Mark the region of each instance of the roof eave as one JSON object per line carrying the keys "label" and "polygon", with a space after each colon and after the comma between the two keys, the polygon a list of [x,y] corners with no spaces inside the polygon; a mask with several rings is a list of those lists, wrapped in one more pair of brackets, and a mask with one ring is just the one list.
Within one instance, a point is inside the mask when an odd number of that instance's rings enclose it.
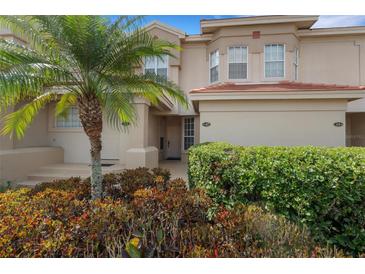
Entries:
{"label": "roof eave", "polygon": [[225,27],[236,26],[272,24],[291,23],[296,23],[298,26],[298,28],[310,28],[319,18],[319,16],[305,16],[293,15],[289,16],[277,15],[275,16],[263,16],[243,17],[235,18],[219,19],[205,20],[201,20],[200,25],[201,33],[209,33],[213,32],[216,28]]}
{"label": "roof eave", "polygon": [[302,30],[298,30],[297,35],[300,37],[313,37],[324,36],[345,35],[361,35],[365,34],[365,27],[340,27],[336,28],[319,28]]}
{"label": "roof eave", "polygon": [[154,28],[158,28],[162,30],[166,31],[173,34],[177,36],[181,39],[181,38],[185,38],[186,34],[182,31],[178,29],[165,24],[156,20],[149,23],[145,26],[142,28],[146,31],[148,31]]}
{"label": "roof eave", "polygon": [[265,92],[256,92],[252,91],[248,92],[230,91],[208,92],[190,92],[190,99],[193,101],[203,101],[226,100],[266,100],[299,99],[343,99],[352,100],[359,99],[365,97],[365,90],[350,90],[342,91],[344,90],[322,91],[301,91],[283,91],[277,92],[273,91]]}

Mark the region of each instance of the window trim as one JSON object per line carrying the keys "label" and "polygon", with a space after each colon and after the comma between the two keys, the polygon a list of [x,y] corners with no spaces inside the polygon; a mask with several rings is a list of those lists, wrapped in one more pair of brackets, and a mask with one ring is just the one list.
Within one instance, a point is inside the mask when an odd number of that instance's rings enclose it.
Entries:
{"label": "window trim", "polygon": [[[264,71],[263,69],[264,79],[267,80],[281,80],[285,79],[286,73],[286,45],[285,43],[281,43],[277,42],[279,43],[268,43],[264,45],[263,59],[264,61]],[[266,58],[265,60],[266,52],[266,46],[270,46],[268,45],[283,45],[284,56],[283,61],[284,64],[283,69],[283,76],[281,77],[266,77]]]}
{"label": "window trim", "polygon": [[[249,49],[248,45],[244,44],[239,44],[241,45],[231,45],[227,47],[227,55],[226,53],[227,59],[227,78],[229,81],[242,82],[248,82],[249,76]],[[229,63],[230,65],[229,58],[229,48],[231,48],[232,47],[246,47],[246,57],[247,63],[246,61],[247,67],[247,71],[246,78],[237,79],[233,79],[229,78]]]}
{"label": "window trim", "polygon": [[[209,52],[208,68],[209,78],[209,84],[211,84],[218,83],[220,78],[220,73],[219,69],[220,65],[220,56],[219,49],[215,49],[215,50]],[[211,69],[214,67],[211,67],[211,54],[215,52],[218,52],[218,66],[217,64],[218,70],[218,79],[216,81],[212,82],[211,79]]]}
{"label": "window trim", "polygon": [[[195,145],[196,141],[196,116],[185,116],[181,118],[183,118],[182,127],[182,150],[185,154],[188,150],[185,149],[185,137],[192,137],[193,139],[193,145]],[[185,120],[192,118],[193,120],[193,136],[185,136]]]}
{"label": "window trim", "polygon": [[[166,78],[169,79],[169,55],[166,54],[167,67],[165,68],[167,69]],[[157,61],[158,57],[156,56],[149,56],[149,57],[153,57],[155,58],[154,67],[154,72],[157,76],[157,69],[158,69],[157,65]],[[145,62],[146,64],[145,60],[147,57],[144,57],[143,66],[143,72],[144,76],[146,73],[146,69]]]}

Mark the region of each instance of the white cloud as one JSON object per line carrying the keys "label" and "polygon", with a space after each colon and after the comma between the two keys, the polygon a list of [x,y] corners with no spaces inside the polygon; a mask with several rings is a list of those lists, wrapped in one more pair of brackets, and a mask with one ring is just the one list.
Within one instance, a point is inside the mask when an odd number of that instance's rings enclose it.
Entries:
{"label": "white cloud", "polygon": [[319,20],[313,25],[313,28],[323,28],[336,27],[357,26],[365,26],[365,16],[351,16],[343,15],[335,16],[331,15],[329,16],[325,15],[327,16],[322,15],[324,16],[320,16]]}

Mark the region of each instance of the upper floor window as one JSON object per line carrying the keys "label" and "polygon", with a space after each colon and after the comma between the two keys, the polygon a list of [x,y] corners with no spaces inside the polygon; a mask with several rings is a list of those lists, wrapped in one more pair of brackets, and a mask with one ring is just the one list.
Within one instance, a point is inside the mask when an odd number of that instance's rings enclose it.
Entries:
{"label": "upper floor window", "polygon": [[285,49],[283,44],[268,44],[270,45],[265,45],[265,78],[271,78],[280,77],[280,78],[284,77],[285,55]]}
{"label": "upper floor window", "polygon": [[152,73],[164,78],[167,79],[168,71],[168,55],[164,55],[160,57],[155,56],[147,57],[145,58],[144,69],[144,73],[147,74]]}
{"label": "upper floor window", "polygon": [[228,71],[229,69],[228,75],[229,79],[247,79],[247,47],[239,46],[241,47],[229,47],[228,52]]}
{"label": "upper floor window", "polygon": [[294,52],[294,64],[293,62],[294,66],[294,80],[298,80],[299,74],[298,76],[299,72],[299,51],[297,47]]}
{"label": "upper floor window", "polygon": [[219,78],[219,52],[220,51],[216,50],[212,52],[211,51],[209,60],[210,76],[210,83],[217,82]]}
{"label": "upper floor window", "polygon": [[79,128],[81,127],[81,123],[79,117],[79,112],[77,107],[70,107],[68,111],[66,116],[57,116],[56,118],[55,127],[58,128]]}

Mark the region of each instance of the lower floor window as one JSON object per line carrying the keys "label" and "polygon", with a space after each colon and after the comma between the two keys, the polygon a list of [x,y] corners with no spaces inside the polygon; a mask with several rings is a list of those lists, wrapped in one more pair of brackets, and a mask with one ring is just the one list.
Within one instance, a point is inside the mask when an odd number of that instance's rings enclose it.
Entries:
{"label": "lower floor window", "polygon": [[60,116],[56,117],[56,121],[55,124],[56,128],[79,128],[81,127],[81,123],[79,117],[79,113],[77,107],[70,107],[68,111],[66,116]]}
{"label": "lower floor window", "polygon": [[184,118],[184,150],[188,150],[193,144],[194,146],[194,117],[187,117],[189,118]]}

